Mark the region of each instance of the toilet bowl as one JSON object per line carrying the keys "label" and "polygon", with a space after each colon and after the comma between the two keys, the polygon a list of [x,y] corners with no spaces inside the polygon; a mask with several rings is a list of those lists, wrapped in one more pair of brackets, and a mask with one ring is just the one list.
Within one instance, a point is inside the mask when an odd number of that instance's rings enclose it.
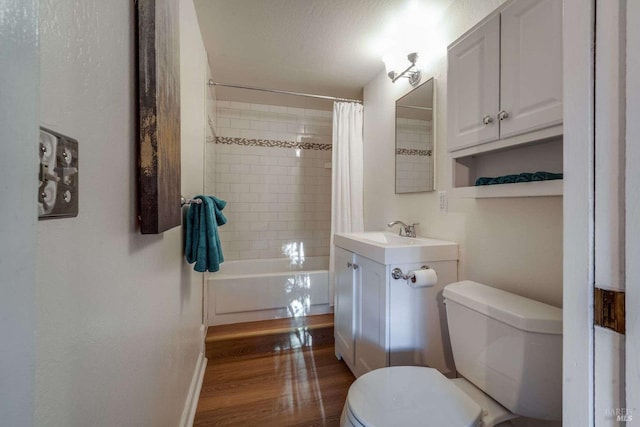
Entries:
{"label": "toilet bowl", "polygon": [[547,420],[561,420],[562,387],[561,383],[562,313],[561,309],[470,281],[465,281],[449,285],[443,291],[455,365],[462,378],[448,379],[437,370],[428,367],[400,366],[377,369],[360,376],[350,387],[341,418],[341,427],[429,426],[440,427],[491,427],[522,415]]}
{"label": "toilet bowl", "polygon": [[349,392],[341,418],[341,426],[350,427],[405,426],[488,427],[518,417],[511,413],[463,378],[449,379],[433,368],[405,366],[399,366],[374,370],[360,377]]}

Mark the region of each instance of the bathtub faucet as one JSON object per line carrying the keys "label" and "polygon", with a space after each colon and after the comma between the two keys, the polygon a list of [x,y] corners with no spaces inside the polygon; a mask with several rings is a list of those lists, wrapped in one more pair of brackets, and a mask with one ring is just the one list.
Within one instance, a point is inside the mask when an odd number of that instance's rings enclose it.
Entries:
{"label": "bathtub faucet", "polygon": [[[408,225],[401,221],[392,221],[387,224],[388,227],[392,227],[396,225],[401,225],[401,227],[399,233],[400,236],[403,236],[415,238],[416,236],[415,226],[420,224],[419,223],[415,223],[410,225]],[[403,233],[404,230],[404,235]]]}

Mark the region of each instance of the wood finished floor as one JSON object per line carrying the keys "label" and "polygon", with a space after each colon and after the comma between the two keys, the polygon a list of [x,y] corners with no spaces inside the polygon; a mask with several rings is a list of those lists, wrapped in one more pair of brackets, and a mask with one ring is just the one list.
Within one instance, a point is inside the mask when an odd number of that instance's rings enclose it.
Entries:
{"label": "wood finished floor", "polygon": [[207,356],[209,360],[204,379],[195,419],[193,426],[337,426],[349,386],[355,379],[344,363],[335,359],[332,316],[312,316],[301,325],[299,318],[294,325],[281,320],[210,328],[207,338]]}

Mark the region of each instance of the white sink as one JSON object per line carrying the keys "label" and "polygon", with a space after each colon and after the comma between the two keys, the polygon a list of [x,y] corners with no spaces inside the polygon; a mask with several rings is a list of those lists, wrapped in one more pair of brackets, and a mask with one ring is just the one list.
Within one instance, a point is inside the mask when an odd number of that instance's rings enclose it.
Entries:
{"label": "white sink", "polygon": [[413,263],[427,261],[445,261],[458,259],[458,248],[456,243],[452,242],[421,237],[412,238],[386,232],[359,232],[355,233],[336,233],[334,237],[335,245],[383,264],[396,264]]}

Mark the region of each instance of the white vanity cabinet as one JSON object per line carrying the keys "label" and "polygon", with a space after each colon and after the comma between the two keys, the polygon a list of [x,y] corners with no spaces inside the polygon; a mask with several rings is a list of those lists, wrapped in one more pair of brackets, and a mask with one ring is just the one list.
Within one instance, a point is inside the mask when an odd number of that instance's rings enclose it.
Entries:
{"label": "white vanity cabinet", "polygon": [[[448,336],[442,334],[441,322],[446,316],[441,294],[444,286],[457,280],[457,247],[455,243],[436,240],[393,236],[397,241],[390,243],[367,241],[361,237],[368,233],[360,233],[356,238],[347,234],[336,234],[334,258],[335,272],[335,290],[334,327],[336,356],[344,361],[356,377],[377,368],[398,365],[421,365],[435,367],[445,374],[453,372],[453,361],[445,355],[450,354]],[[438,282],[434,287],[411,288],[406,280],[392,278],[391,271],[397,267],[406,273],[417,269],[426,264],[438,273]],[[425,249],[420,247],[421,241],[431,245]]]}
{"label": "white vanity cabinet", "polygon": [[491,146],[463,154],[474,154],[482,150],[496,149],[562,134],[562,2],[555,0],[512,0],[451,45],[448,50],[447,105],[448,150],[452,152],[493,142]]}
{"label": "white vanity cabinet", "polygon": [[348,366],[354,366],[355,350],[355,309],[356,282],[359,282],[360,269],[354,269],[355,257],[353,253],[336,246],[334,253],[334,262],[335,270],[334,274],[335,286],[334,321],[335,351],[337,357],[343,359]]}
{"label": "white vanity cabinet", "polygon": [[387,344],[386,340],[387,334],[385,321],[386,307],[385,281],[387,268],[383,265],[341,248],[337,247],[334,254],[335,264],[335,296],[334,325],[335,345],[336,357],[342,358],[356,376],[377,368],[388,366],[388,360],[386,352]]}

